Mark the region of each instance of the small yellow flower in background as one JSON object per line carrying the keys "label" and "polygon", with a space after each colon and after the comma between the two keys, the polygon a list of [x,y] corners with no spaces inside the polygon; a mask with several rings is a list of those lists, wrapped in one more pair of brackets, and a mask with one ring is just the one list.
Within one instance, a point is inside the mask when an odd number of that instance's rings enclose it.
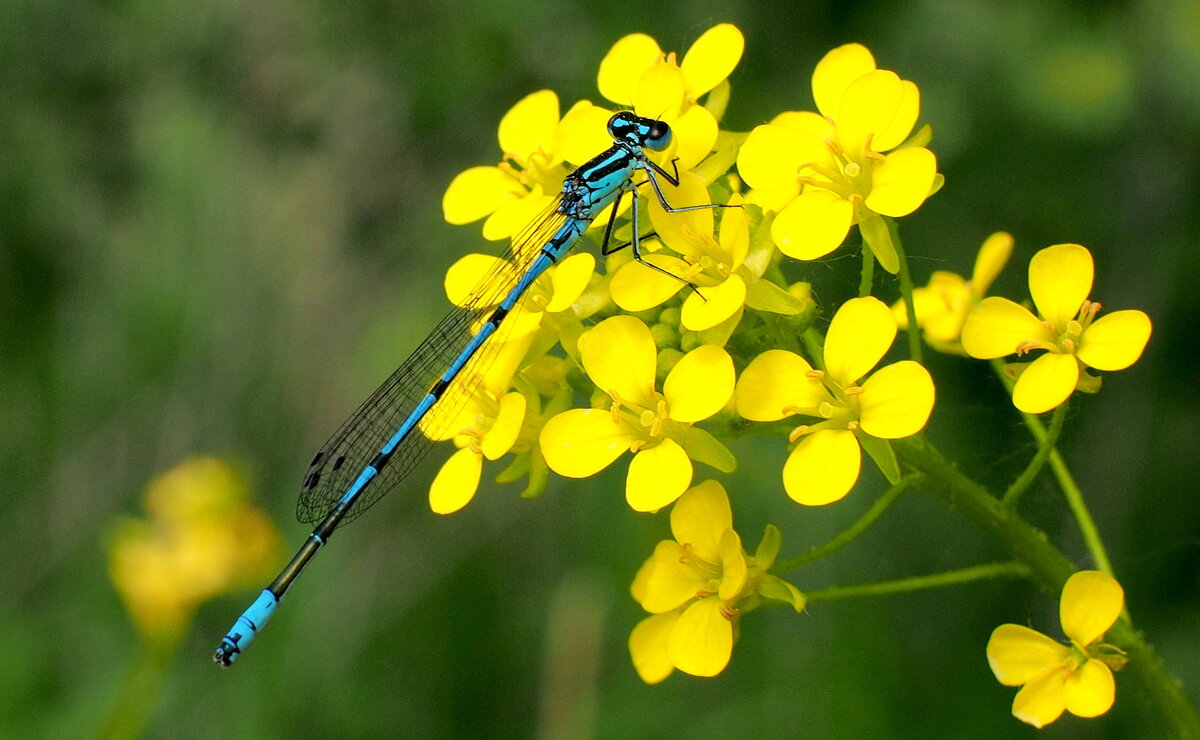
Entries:
{"label": "small yellow flower in background", "polygon": [[[674,52],[665,53],[653,38],[644,34],[631,34],[619,40],[601,62],[597,85],[603,96],[622,108],[632,108],[638,115],[666,121],[672,128],[674,142],[661,161],[668,161],[677,156],[681,170],[693,167],[712,151],[718,136],[718,123],[712,112],[698,104],[699,99],[722,83],[739,63],[744,47],[744,37],[734,25],[725,23],[711,28],[699,37],[678,63]],[[614,111],[589,104],[580,104],[564,117],[561,142],[568,160],[580,163],[610,145],[604,126]]]}
{"label": "small yellow flower in background", "polygon": [[788,495],[801,504],[822,505],[844,498],[858,480],[861,464],[861,450],[865,448],[889,479],[898,479],[899,471],[887,440],[910,436],[922,430],[934,405],[934,384],[926,368],[913,361],[902,361],[880,368],[860,383],[891,347],[897,331],[891,309],[874,297],[861,297],[845,302],[831,321],[823,351],[825,372],[813,369],[802,357],[786,350],[770,350],[755,358],[740,376],[736,390],[737,412],[746,419],[763,422],[777,421],[795,414],[816,417],[822,421],[797,427],[788,438],[793,443],[800,439],[783,468],[783,482]]}
{"label": "small yellow flower in background", "polygon": [[551,470],[565,477],[582,478],[597,474],[628,450],[634,454],[627,474],[626,494],[629,505],[637,511],[654,512],[676,500],[691,484],[693,472],[692,459],[704,462],[726,473],[736,465],[731,453],[717,440],[692,424],[713,416],[725,406],[735,389],[733,361],[721,346],[704,345],[682,356],[666,377],[661,393],[655,387],[657,352],[650,330],[637,317],[617,316],[604,321],[580,337],[578,344],[582,367],[598,389],[612,400],[609,408],[571,409],[548,420],[540,435],[540,447]]}
{"label": "small yellow flower in background", "polygon": [[679,496],[671,512],[671,530],[675,540],[662,540],[637,574],[631,589],[632,595],[645,610],[654,614],[634,627],[629,640],[631,657],[640,677],[647,683],[657,683],[668,677],[676,668],[692,675],[708,677],[720,674],[729,662],[735,637],[735,623],[741,613],[738,603],[760,595],[785,601],[799,611],[804,607],[804,596],[790,584],[766,573],[778,550],[778,540],[763,544],[754,558],[747,555],[734,528],[727,493],[719,483],[707,480]]}
{"label": "small yellow flower in background", "polygon": [[1123,370],[1138,360],[1151,334],[1151,321],[1144,312],[1136,310],[1118,311],[1096,320],[1101,305],[1087,299],[1092,287],[1094,270],[1091,252],[1077,244],[1058,244],[1039,251],[1029,263],[1029,287],[1038,316],[1013,301],[998,297],[985,298],[969,314],[962,330],[962,344],[967,353],[979,359],[991,359],[1043,349],[1048,351],[1029,364],[1017,366],[1020,373],[1013,390],[1013,403],[1020,411],[1033,414],[1046,412],[1064,403],[1075,389],[1094,390],[1097,379],[1082,371],[1084,366],[1103,371]]}
{"label": "small yellow flower in background", "polygon": [[152,480],[145,497],[149,520],[130,519],[119,524],[109,539],[109,567],[111,579],[140,633],[149,641],[171,642],[181,637],[195,609],[205,601],[223,593],[256,585],[272,575],[279,556],[280,540],[278,532],[265,515],[248,503],[249,491],[245,480],[224,461],[197,457]]}
{"label": "small yellow flower in background", "polygon": [[1021,625],[1003,624],[993,632],[986,649],[989,664],[997,679],[1005,686],[1022,686],[1013,703],[1012,714],[1022,721],[1039,728],[1054,721],[1066,710],[1080,717],[1094,717],[1106,713],[1114,702],[1115,686],[1112,670],[1122,668],[1127,660],[1119,649],[1099,642],[1123,610],[1123,588],[1111,577],[1099,571],[1080,571],[1067,580],[1061,596],[1060,617],[1063,631],[1072,644],[1064,645],[1041,633]]}
{"label": "small yellow flower in background", "polygon": [[[562,188],[562,181],[568,172],[559,144],[559,101],[554,91],[542,90],[525,97],[506,113],[499,126],[499,140],[503,160],[498,165],[472,167],[457,175],[448,187],[443,197],[444,219],[451,224],[460,225],[488,217],[483,227],[484,238],[491,240],[505,239],[517,233],[546,208]],[[595,151],[593,155],[608,146],[609,142]]]}
{"label": "small yellow flower in background", "polygon": [[[771,244],[761,242],[752,248],[747,213],[739,207],[723,209],[719,231],[714,239],[714,214],[712,208],[668,214],[656,199],[651,199],[649,211],[658,239],[684,259],[661,253],[647,255],[646,260],[670,274],[664,274],[631,260],[616,271],[610,285],[614,302],[624,310],[638,312],[658,306],[679,292],[687,281],[699,286],[699,292],[693,291],[684,301],[680,322],[685,329],[697,332],[704,331],[740,315],[745,305],[764,311],[793,314],[801,313],[807,305],[763,277],[771,257]],[[663,182],[668,201],[674,203],[706,202],[708,194],[701,177],[684,171],[678,188]],[[743,198],[735,193],[727,203],[731,206],[740,206]]]}
{"label": "small yellow flower in background", "polygon": [[819,112],[787,112],[753,130],[738,154],[738,172],[755,190],[750,200],[779,213],[772,225],[772,238],[786,255],[805,260],[820,258],[842,245],[852,225],[858,224],[864,240],[884,268],[895,275],[899,268],[898,255],[882,216],[901,217],[912,213],[942,184],[935,157],[929,149],[908,140],[919,114],[919,92],[915,84],[888,70],[877,69],[873,55],[861,44],[848,44],[830,51],[818,64],[812,78],[813,93]]}
{"label": "small yellow flower in background", "polygon": [[[978,253],[971,279],[967,281],[956,273],[935,270],[927,286],[913,289],[913,301],[917,322],[927,343],[941,352],[965,355],[961,342],[962,327],[970,310],[979,303],[1011,255],[1013,247],[1013,236],[1004,232],[996,232],[987,238]],[[906,329],[908,319],[905,300],[901,299],[892,306],[899,329]]]}
{"label": "small yellow flower in background", "polygon": [[482,476],[483,458],[494,462],[515,449],[525,430],[528,405],[525,395],[516,391],[509,392],[513,377],[531,345],[532,334],[527,333],[493,350],[498,354],[482,377],[468,379],[461,373],[446,391],[447,400],[463,392],[463,383],[469,382],[473,389],[468,399],[459,409],[455,418],[438,433],[433,433],[425,422],[434,418],[432,414],[422,419],[421,430],[434,441],[453,440],[459,450],[447,459],[431,484],[429,494],[430,507],[437,514],[451,514],[463,508],[474,498]]}

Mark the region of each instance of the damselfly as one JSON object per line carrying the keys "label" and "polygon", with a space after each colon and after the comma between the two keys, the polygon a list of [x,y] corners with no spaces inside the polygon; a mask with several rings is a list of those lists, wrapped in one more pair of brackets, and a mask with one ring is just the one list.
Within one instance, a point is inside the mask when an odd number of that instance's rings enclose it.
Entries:
{"label": "damselfly", "polygon": [[517,267],[515,272],[499,266],[483,278],[471,292],[465,306],[448,315],[402,364],[333,435],[311,461],[297,505],[298,519],[317,525],[291,560],[235,623],[213,655],[218,664],[229,666],[257,635],[297,577],[338,526],[358,516],[399,483],[409,473],[433,443],[424,431],[443,431],[472,392],[512,321],[505,321],[534,281],[571,250],[604,208],[613,206],[601,249],[607,255],[620,200],[627,192],[633,198],[631,243],[635,259],[653,269],[662,270],[640,258],[636,174],[642,171],[665,211],[676,212],[715,207],[707,204],[675,208],[668,203],[658,178],[678,186],[678,169],[672,174],[648,158],[646,151],[662,152],[670,145],[672,133],[668,123],[620,111],[607,122],[613,145],[569,174],[555,200],[512,240],[505,262]]}

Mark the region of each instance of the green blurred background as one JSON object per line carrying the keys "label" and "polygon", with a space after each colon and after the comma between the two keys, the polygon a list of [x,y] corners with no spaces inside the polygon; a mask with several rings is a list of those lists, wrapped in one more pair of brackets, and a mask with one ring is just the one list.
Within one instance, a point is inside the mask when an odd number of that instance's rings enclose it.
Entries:
{"label": "green blurred background", "polygon": [[[725,127],[744,131],[786,109],[812,108],[808,75],[825,51],[848,40],[866,43],[882,65],[918,83],[946,187],[901,226],[919,283],[935,268],[968,273],[977,247],[992,230],[1012,231],[1018,252],[993,292],[1024,297],[1024,263],[1041,246],[1075,240],[1097,256],[1096,298],[1110,309],[1143,308],[1156,328],[1143,361],[1073,409],[1063,446],[1097,516],[1135,617],[1194,699],[1200,698],[1200,527],[1197,339],[1200,227],[1200,2],[1185,0],[1056,3],[967,1],[742,3],[671,0],[634,4],[503,0],[489,3],[176,0],[10,0],[0,5],[0,396],[0,460],[8,493],[2,497],[0,735],[74,738],[95,732],[113,701],[137,636],[107,578],[104,535],[119,516],[140,513],[142,489],[153,476],[196,454],[219,454],[248,472],[259,503],[284,529],[289,554],[308,531],[291,520],[294,497],[308,456],[444,313],[440,275],[461,253],[488,248],[475,228],[441,223],[440,194],[460,169],[497,160],[496,123],[512,103],[537,88],[596,101],[596,65],[620,35],[642,30],[680,53],[711,24],[731,20],[747,35]],[[518,500],[518,487],[487,486],[464,513],[440,519],[424,503],[428,468],[334,540],[248,655],[228,672],[213,667],[210,652],[254,590],[204,605],[171,668],[149,724],[151,737],[413,736],[1018,737],[1036,734],[1008,715],[1013,691],[995,683],[982,649],[998,623],[1026,623],[1057,636],[1056,601],[1022,583],[996,582],[895,598],[814,605],[804,616],[775,610],[746,618],[729,670],[713,681],[677,675],[657,687],[639,683],[624,644],[639,615],[627,582],[667,529],[666,518],[633,515],[620,496],[624,464],[589,482],[555,481],[541,500]],[[858,583],[962,567],[1003,557],[987,538],[926,494],[911,493],[854,547],[793,576],[801,589]],[[929,434],[970,473],[995,486],[1010,480],[1033,452],[1021,425],[982,363],[930,357],[940,396]],[[752,545],[768,520],[784,527],[784,556],[823,541],[857,518],[882,487],[869,475],[845,502],[814,511],[790,504],[778,484],[782,442],[738,444],[744,472],[727,477],[739,530]],[[1116,708],[1101,720],[1061,719],[1045,737],[1155,737],[1161,732],[1140,698],[1119,684]],[[1024,511],[1084,566],[1083,546],[1055,488],[1044,480],[1028,494]],[[829,304],[852,293],[857,283],[855,246],[799,271]]]}

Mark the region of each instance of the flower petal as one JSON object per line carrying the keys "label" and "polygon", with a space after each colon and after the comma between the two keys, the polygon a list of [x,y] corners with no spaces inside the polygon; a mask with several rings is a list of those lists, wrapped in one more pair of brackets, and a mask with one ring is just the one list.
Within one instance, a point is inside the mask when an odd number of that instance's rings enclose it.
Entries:
{"label": "flower petal", "polygon": [[871,149],[876,152],[883,152],[888,151],[903,143],[909,136],[919,115],[920,101],[920,93],[915,83],[907,80],[901,80],[901,96],[895,107],[890,111],[891,119],[889,123],[876,131],[870,143]]}
{"label": "flower petal", "polygon": [[606,99],[623,106],[632,106],[638,82],[643,72],[658,61],[662,55],[662,50],[653,38],[645,34],[635,33],[618,40],[602,60],[599,68],[598,85],[600,92]]}
{"label": "flower petal", "polygon": [[737,65],[744,50],[744,37],[737,27],[728,23],[722,23],[710,28],[695,41],[685,54],[680,66],[686,81],[686,94],[694,101],[724,81]]}
{"label": "flower petal", "polygon": [[480,452],[489,460],[495,461],[510,451],[517,440],[524,422],[527,406],[525,397],[520,392],[511,392],[501,398],[497,415],[492,427],[484,436],[480,443]]}
{"label": "flower petal", "polygon": [[1079,377],[1079,363],[1073,355],[1046,353],[1029,365],[1019,377],[1013,389],[1013,400],[1014,406],[1025,413],[1038,414],[1051,410],[1066,401],[1075,388]]}
{"label": "flower petal", "polygon": [[676,65],[665,62],[659,62],[652,65],[642,72],[635,91],[634,108],[640,115],[652,118],[672,120],[681,113],[684,100],[684,80],[683,73]]}
{"label": "flower petal", "polygon": [[635,511],[654,512],[674,502],[691,484],[693,472],[692,464],[683,448],[672,439],[667,438],[654,447],[640,449],[631,461],[626,481],[626,497],[629,504]]}
{"label": "flower petal", "polygon": [[963,349],[970,355],[978,359],[991,359],[1013,354],[1024,345],[1031,342],[1054,345],[1056,337],[1042,322],[1027,309],[1005,298],[991,297],[984,299],[968,313],[962,332]]}
{"label": "flower petal", "polygon": [[644,582],[641,603],[644,609],[652,613],[661,613],[674,610],[696,597],[696,593],[706,586],[707,580],[702,572],[687,563],[686,551],[679,543],[663,539],[656,547]]}
{"label": "flower petal", "polygon": [[915,434],[925,426],[933,407],[935,394],[934,384],[928,371],[921,365],[913,361],[902,361],[883,367],[872,375],[863,385],[863,391],[859,398],[861,427],[867,434],[882,439],[897,439]]}
{"label": "flower petal", "polygon": [[891,346],[897,332],[896,323],[891,311],[883,302],[871,296],[848,299],[839,309],[832,320],[826,336],[824,351],[825,371],[838,383],[844,387],[854,385],[878,363]]}
{"label": "flower petal", "polygon": [[551,202],[551,196],[542,193],[539,187],[527,195],[518,199],[510,199],[503,202],[486,220],[483,227],[483,238],[494,241],[509,238],[518,233],[532,222]]}
{"label": "flower petal", "polygon": [[545,307],[545,312],[556,313],[564,311],[571,307],[588,286],[595,269],[596,261],[594,256],[587,252],[580,252],[569,256],[555,267],[550,276],[553,287],[553,295]]}
{"label": "flower petal", "polygon": [[814,410],[823,402],[832,400],[818,378],[812,376],[813,369],[804,358],[785,350],[768,350],[757,357],[747,366],[738,380],[735,393],[737,410],[742,417],[752,421],[776,421],[796,412],[787,410],[791,407]]}
{"label": "flower petal", "polygon": [[977,298],[982,298],[1011,256],[1014,244],[1013,236],[1005,232],[995,232],[988,237],[981,247],[977,255],[972,275],[971,282]]}
{"label": "flower petal", "polygon": [[912,114],[907,127],[899,137],[899,142],[906,138],[915,120],[916,109],[905,105],[906,87],[898,75],[889,70],[877,69],[855,79],[847,87],[835,116],[838,141],[850,160],[861,160],[868,149],[882,151],[874,145],[874,139],[887,130],[890,139],[895,140],[899,130],[896,124],[898,113]]}
{"label": "flower petal", "polygon": [[707,480],[685,492],[674,505],[670,514],[671,531],[677,542],[690,547],[695,556],[710,564],[721,563],[721,539],[725,531],[732,528],[732,513],[727,493],[718,481]]}
{"label": "flower petal", "polygon": [[1098,571],[1080,571],[1070,577],[1063,589],[1060,605],[1060,616],[1064,633],[1081,648],[1085,648],[1102,637],[1105,632],[1113,625],[1123,609],[1124,601],[1123,589],[1117,581],[1105,573]]}
{"label": "flower petal", "polygon": [[1081,336],[1077,356],[1088,366],[1104,371],[1115,371],[1127,368],[1139,359],[1151,334],[1151,323],[1147,314],[1137,310],[1126,310],[1115,312],[1102,317],[1089,326]]}
{"label": "flower petal", "polygon": [[1031,259],[1029,267],[1029,285],[1031,294],[1041,316],[1061,332],[1067,323],[1076,317],[1093,284],[1094,268],[1092,256],[1086,248],[1076,244],[1059,244],[1041,250]]}
{"label": "flower petal", "polygon": [[442,207],[445,220],[450,224],[459,225],[470,223],[491,214],[510,199],[517,198],[526,192],[524,187],[509,174],[494,166],[476,166],[459,173],[452,181],[443,195]]}
{"label": "flower petal", "polygon": [[746,585],[749,575],[749,570],[746,555],[739,536],[732,528],[726,528],[723,533],[720,542],[720,561],[722,569],[721,582],[718,593],[719,598],[728,603],[736,599],[742,592]]}
{"label": "flower petal", "polygon": [[482,456],[468,447],[459,450],[446,461],[432,482],[429,493],[429,501],[432,511],[439,514],[450,514],[462,509],[475,495],[481,478],[482,468]]}
{"label": "flower petal", "polygon": [[771,225],[771,235],[776,244],[786,255],[803,260],[814,260],[831,252],[843,243],[853,222],[853,208],[851,203],[826,190],[808,187],[780,211]]}
{"label": "flower petal", "polygon": [[799,503],[811,506],[824,505],[842,499],[851,489],[857,480],[861,465],[861,449],[853,433],[845,430],[823,429],[805,436],[791,453],[783,468],[783,478],[785,489],[790,497]]}
{"label": "flower petal", "polygon": [[[477,297],[474,290],[484,278],[494,273],[504,274],[506,280],[516,280],[516,271],[512,264],[496,256],[473,253],[464,256],[458,260],[447,270],[444,280],[444,289],[447,297],[454,306],[464,307],[469,302]],[[485,307],[492,304],[476,303],[477,307]]]}
{"label": "flower petal", "polygon": [[541,90],[525,97],[511,108],[501,120],[498,132],[500,148],[507,156],[511,156],[524,164],[533,155],[539,153],[546,157],[546,163],[553,162],[552,158],[557,148],[557,130],[559,122],[559,100],[552,90]]}
{"label": "flower petal", "polygon": [[653,685],[665,680],[675,669],[670,660],[667,649],[668,636],[673,630],[681,613],[673,611],[667,613],[653,615],[641,621],[631,632],[628,644],[632,661],[639,676],[645,683]]}
{"label": "flower petal", "polygon": [[638,438],[628,426],[614,424],[610,411],[599,409],[571,409],[553,417],[545,424],[540,435],[540,448],[550,469],[563,477],[578,478],[588,477],[607,467],[629,448],[630,444]]}
{"label": "flower petal", "polygon": [[909,147],[889,154],[873,168],[871,190],[864,202],[870,210],[887,216],[900,217],[908,215],[917,209],[928,196],[937,172],[936,158],[930,150],[922,147]]}
{"label": "flower petal", "polygon": [[589,377],[602,392],[618,395],[621,399],[635,403],[647,409],[656,405],[653,393],[656,364],[656,347],[650,331],[642,321],[634,317],[621,315],[607,319],[582,335],[578,342],[582,363]]}
{"label": "flower petal", "polygon": [[1113,705],[1115,698],[1115,684],[1113,675],[1108,666],[1098,660],[1087,660],[1081,668],[1066,678],[1064,689],[1065,706],[1067,710],[1079,717],[1095,717],[1106,713]]}
{"label": "flower petal", "polygon": [[1052,670],[1044,675],[1026,684],[1013,701],[1012,712],[1015,717],[1028,724],[1040,728],[1055,721],[1065,711],[1065,672],[1061,670]]}
{"label": "flower petal", "polygon": [[612,139],[607,132],[607,123],[613,115],[612,111],[585,101],[579,101],[564,116],[559,126],[559,150],[566,161],[579,165],[585,162],[612,144]]}
{"label": "flower petal", "polygon": [[707,330],[720,324],[732,316],[745,305],[747,292],[746,284],[739,275],[731,275],[727,280],[713,287],[704,287],[701,293],[694,291],[685,299],[681,314],[681,323],[687,330],[699,332]]}
{"label": "flower petal", "polygon": [[824,56],[815,68],[812,79],[812,93],[818,109],[822,115],[831,118],[837,117],[843,96],[851,83],[860,77],[875,70],[876,66],[875,60],[867,48],[861,44],[851,43],[833,49]]}
{"label": "flower petal", "polygon": [[[714,209],[705,208],[675,213],[666,212],[656,197],[650,197],[649,212],[655,231],[661,241],[681,255],[692,257],[702,257],[718,247],[712,236],[714,228]],[[693,172],[680,172],[680,185],[674,186],[667,182],[662,182],[663,191],[668,203],[678,206],[706,205],[711,199],[702,179]]]}
{"label": "flower petal", "polygon": [[999,683],[1008,686],[1018,686],[1028,683],[1065,660],[1070,652],[1069,648],[1045,635],[1022,625],[1004,624],[994,630],[987,644],[986,652],[989,665]]}
{"label": "flower petal", "polygon": [[692,169],[703,160],[714,148],[719,132],[718,123],[710,111],[702,106],[691,106],[681,115],[675,118],[671,123],[675,144],[675,152],[680,170]]}
{"label": "flower petal", "polygon": [[672,369],[664,381],[663,394],[668,402],[669,418],[679,422],[693,423],[713,416],[725,406],[734,392],[735,374],[732,359],[723,348],[713,345],[703,345],[686,354]]}
{"label": "flower petal", "polygon": [[649,268],[633,259],[621,266],[613,275],[609,285],[609,289],[615,303],[625,311],[640,312],[660,305],[672,297],[684,287],[684,283],[672,275],[682,275],[689,267],[687,263],[680,259],[667,254],[655,254],[644,255],[645,261],[662,269],[662,271]]}
{"label": "flower petal", "polygon": [[728,664],[732,652],[733,638],[732,623],[722,613],[723,602],[714,595],[697,601],[684,610],[668,639],[668,653],[672,662],[680,670],[695,676],[710,677],[720,674]]}
{"label": "flower petal", "polygon": [[753,188],[779,189],[796,184],[796,167],[802,160],[800,137],[796,131],[782,126],[767,124],[755,127],[740,148],[737,157],[738,173]]}

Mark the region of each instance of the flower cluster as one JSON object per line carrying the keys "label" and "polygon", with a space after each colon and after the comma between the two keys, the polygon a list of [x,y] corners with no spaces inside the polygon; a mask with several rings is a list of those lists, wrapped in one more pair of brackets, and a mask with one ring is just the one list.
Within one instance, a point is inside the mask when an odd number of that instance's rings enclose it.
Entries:
{"label": "flower cluster", "polygon": [[[809,507],[837,503],[859,484],[864,451],[888,482],[903,478],[895,441],[921,434],[935,408],[935,381],[919,360],[918,330],[937,350],[984,359],[1045,350],[1033,363],[1011,367],[1016,407],[1035,414],[1061,404],[1074,389],[1096,390],[1089,368],[1114,371],[1134,363],[1149,337],[1149,319],[1139,311],[1122,311],[1095,321],[1099,305],[1087,300],[1092,278],[1091,254],[1074,244],[1039,251],[1030,266],[1030,287],[1039,317],[1017,303],[985,295],[1013,251],[1013,237],[999,232],[984,242],[970,280],[939,270],[926,287],[881,301],[866,278],[859,295],[819,308],[809,284],[785,277],[841,247],[854,225],[862,237],[865,276],[875,261],[895,275],[904,260],[895,220],[912,214],[943,185],[928,126],[917,127],[921,96],[915,83],[881,67],[865,46],[850,43],[826,53],[811,76],[816,111],[788,110],[747,133],[723,131],[720,122],[745,42],[736,27],[722,23],[703,34],[680,60],[647,35],[634,34],[619,40],[599,64],[598,93],[611,103],[668,123],[674,135],[667,150],[653,160],[674,178],[634,179],[652,234],[633,234],[637,211],[596,217],[586,239],[640,242],[641,255],[610,248],[601,262],[581,252],[561,261],[533,282],[511,311],[506,329],[488,342],[491,361],[447,391],[466,395],[450,424],[422,427],[430,437],[457,445],[429,492],[432,509],[445,514],[467,505],[478,488],[484,462],[512,458],[500,480],[530,477],[524,496],[541,494],[549,475],[585,479],[626,458],[624,498],[637,513],[669,509],[673,539],[660,542],[633,581],[633,597],[650,615],[634,629],[628,645],[638,674],[650,684],[678,670],[697,676],[715,676],[727,666],[742,616],[769,601],[804,608],[804,596],[776,573],[780,531],[771,525],[753,557],[743,549],[726,489],[708,475],[735,471],[738,459],[722,440],[754,433],[786,438],[791,449],[782,465],[762,475],[781,494]],[[482,310],[474,285],[503,273],[514,285],[542,244],[520,244],[551,209],[570,170],[612,144],[604,126],[614,111],[584,99],[561,115],[558,96],[544,89],[521,100],[500,122],[500,164],[468,169],[453,180],[442,200],[447,221],[458,224],[482,220],[486,239],[514,238],[514,263],[473,254],[452,267],[445,285],[451,302]],[[1056,649],[1037,674],[1013,668],[1005,649],[1023,639],[1011,629],[997,630],[993,668],[1004,683],[1071,686],[1073,671],[1099,682],[1100,668],[1088,668],[1095,631],[1070,623],[1078,665]],[[1044,718],[1053,713],[1042,688],[1021,695],[1039,697],[1028,716]],[[1066,699],[1066,708],[1084,715],[1102,702]],[[894,346],[899,329],[910,331],[910,357]],[[662,207],[655,186],[672,207],[702,207],[679,211]]]}

